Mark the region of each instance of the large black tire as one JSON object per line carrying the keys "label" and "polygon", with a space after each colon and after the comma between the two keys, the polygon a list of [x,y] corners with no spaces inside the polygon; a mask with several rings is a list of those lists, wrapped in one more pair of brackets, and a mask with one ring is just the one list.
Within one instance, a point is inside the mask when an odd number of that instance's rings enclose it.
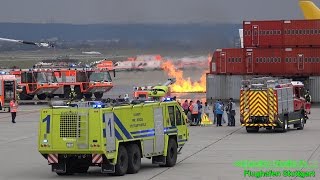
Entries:
{"label": "large black tire", "polygon": [[120,176],[122,176],[126,174],[128,169],[128,154],[126,148],[122,145],[120,145],[118,149],[117,165],[116,163],[115,168],[115,175]]}
{"label": "large black tire", "polygon": [[167,152],[166,161],[165,167],[172,167],[176,164],[177,158],[177,148],[178,148],[176,140],[172,138],[169,139],[169,140]]}
{"label": "large black tire", "polygon": [[27,95],[27,100],[32,100],[34,97],[34,95],[28,94]]}
{"label": "large black tire", "polygon": [[45,100],[47,96],[44,92],[43,94],[37,94],[38,99],[41,100]]}
{"label": "large black tire", "polygon": [[96,99],[101,99],[103,97],[103,93],[101,92],[95,92],[94,95]]}
{"label": "large black tire", "polygon": [[46,96],[50,99],[54,98],[54,95],[53,94],[49,94]]}
{"label": "large black tire", "polygon": [[84,94],[84,96],[86,99],[90,99],[91,98],[93,94],[91,93],[86,93],[88,94]]}
{"label": "large black tire", "polygon": [[83,92],[82,94],[80,86],[76,86],[75,85],[74,90],[76,94],[76,99],[82,99],[83,97]]}
{"label": "large black tire", "polygon": [[297,130],[303,130],[304,129],[305,119],[301,117],[300,120],[300,124],[298,126]]}
{"label": "large black tire", "polygon": [[71,164],[69,163],[67,163],[66,166],[66,172],[64,173],[58,173],[57,171],[57,175],[61,176],[65,176],[72,175],[74,174],[75,170]]}
{"label": "large black tire", "polygon": [[26,87],[23,87],[21,92],[19,94],[19,99],[22,100],[27,100],[28,98],[27,92],[26,91]]}
{"label": "large black tire", "polygon": [[141,155],[139,146],[136,144],[132,144],[127,147],[128,155],[128,172],[129,174],[133,174],[137,173],[140,169],[141,165]]}
{"label": "large black tire", "polygon": [[246,129],[247,133],[257,133],[259,131],[259,127],[255,126],[254,127],[250,127],[246,126]]}
{"label": "large black tire", "polygon": [[286,115],[283,120],[282,128],[282,132],[284,133],[287,132],[288,128],[288,118]]}

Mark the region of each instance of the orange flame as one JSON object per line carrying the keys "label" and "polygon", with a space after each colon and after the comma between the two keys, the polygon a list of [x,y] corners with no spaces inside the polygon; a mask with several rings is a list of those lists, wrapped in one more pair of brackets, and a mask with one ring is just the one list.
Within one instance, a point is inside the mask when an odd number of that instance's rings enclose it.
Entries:
{"label": "orange flame", "polygon": [[197,82],[192,82],[190,78],[184,79],[183,75],[183,71],[179,70],[178,71],[172,62],[173,61],[167,61],[162,64],[162,68],[167,72],[169,77],[177,78],[175,83],[171,85],[171,88],[172,92],[177,92],[181,93],[184,92],[188,93],[193,92],[206,92],[206,75],[207,71],[204,71],[199,81]]}

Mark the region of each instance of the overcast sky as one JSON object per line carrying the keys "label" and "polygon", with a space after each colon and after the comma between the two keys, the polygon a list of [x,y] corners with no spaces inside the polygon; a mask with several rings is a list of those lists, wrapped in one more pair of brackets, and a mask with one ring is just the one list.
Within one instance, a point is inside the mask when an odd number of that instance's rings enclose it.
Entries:
{"label": "overcast sky", "polygon": [[[298,0],[0,0],[0,22],[21,22],[44,23],[52,22],[59,23],[85,24],[102,23],[195,23],[200,23],[204,22],[209,23],[221,22],[234,23],[240,23],[244,20],[281,19],[304,19],[298,4]],[[313,0],[319,5],[318,0]]]}

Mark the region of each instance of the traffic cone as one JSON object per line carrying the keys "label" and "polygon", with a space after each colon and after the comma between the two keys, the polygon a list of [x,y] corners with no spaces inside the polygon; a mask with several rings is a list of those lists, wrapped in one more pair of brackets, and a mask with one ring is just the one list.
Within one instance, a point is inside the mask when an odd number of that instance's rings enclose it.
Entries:
{"label": "traffic cone", "polygon": [[212,125],[213,124],[211,119],[210,121],[210,119],[204,112],[201,118],[202,118],[201,121],[201,125],[200,123],[201,126]]}

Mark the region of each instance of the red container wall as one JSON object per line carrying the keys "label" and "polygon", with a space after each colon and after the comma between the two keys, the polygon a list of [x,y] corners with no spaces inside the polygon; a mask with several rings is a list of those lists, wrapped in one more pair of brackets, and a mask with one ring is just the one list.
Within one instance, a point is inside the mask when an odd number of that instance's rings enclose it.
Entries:
{"label": "red container wall", "polygon": [[243,24],[243,38],[244,46],[245,48],[258,47],[270,47],[274,46],[281,47],[283,44],[282,25],[282,21],[244,21]]}
{"label": "red container wall", "polygon": [[290,74],[293,75],[304,75],[309,76],[316,75],[320,75],[320,48],[292,48],[292,51],[290,51],[290,48],[287,48],[287,51],[285,51],[284,60],[288,72],[290,68]]}
{"label": "red container wall", "polygon": [[262,48],[267,47],[277,47],[281,48],[290,47],[320,47],[320,20],[281,20],[277,21],[243,21],[243,39],[245,48],[260,47]]}
{"label": "red container wall", "polygon": [[[233,49],[220,49],[215,52],[213,57],[215,62],[216,70],[217,71],[211,73],[215,74],[243,74],[243,72],[245,69],[243,55],[243,49],[239,48],[235,48]],[[212,65],[213,66],[214,66],[213,62]],[[210,68],[213,69],[215,68]]]}
{"label": "red container wall", "polygon": [[[253,56],[254,62],[254,67],[253,74],[264,75],[286,75],[290,76],[301,75],[307,76],[314,75],[320,75],[320,48],[259,48],[255,49],[252,49]],[[243,72],[249,74],[251,73]]]}
{"label": "red container wall", "polygon": [[253,69],[254,69],[252,73],[255,74],[261,74],[270,75],[281,74],[283,70],[284,65],[282,61],[281,62],[282,53],[281,49],[272,49],[268,48],[264,49],[256,48],[258,49],[252,49],[253,57]]}
{"label": "red container wall", "polygon": [[296,47],[298,46],[303,47],[307,47],[316,46],[320,47],[320,21],[318,20],[293,20],[289,21],[283,21],[284,46],[289,47]]}

